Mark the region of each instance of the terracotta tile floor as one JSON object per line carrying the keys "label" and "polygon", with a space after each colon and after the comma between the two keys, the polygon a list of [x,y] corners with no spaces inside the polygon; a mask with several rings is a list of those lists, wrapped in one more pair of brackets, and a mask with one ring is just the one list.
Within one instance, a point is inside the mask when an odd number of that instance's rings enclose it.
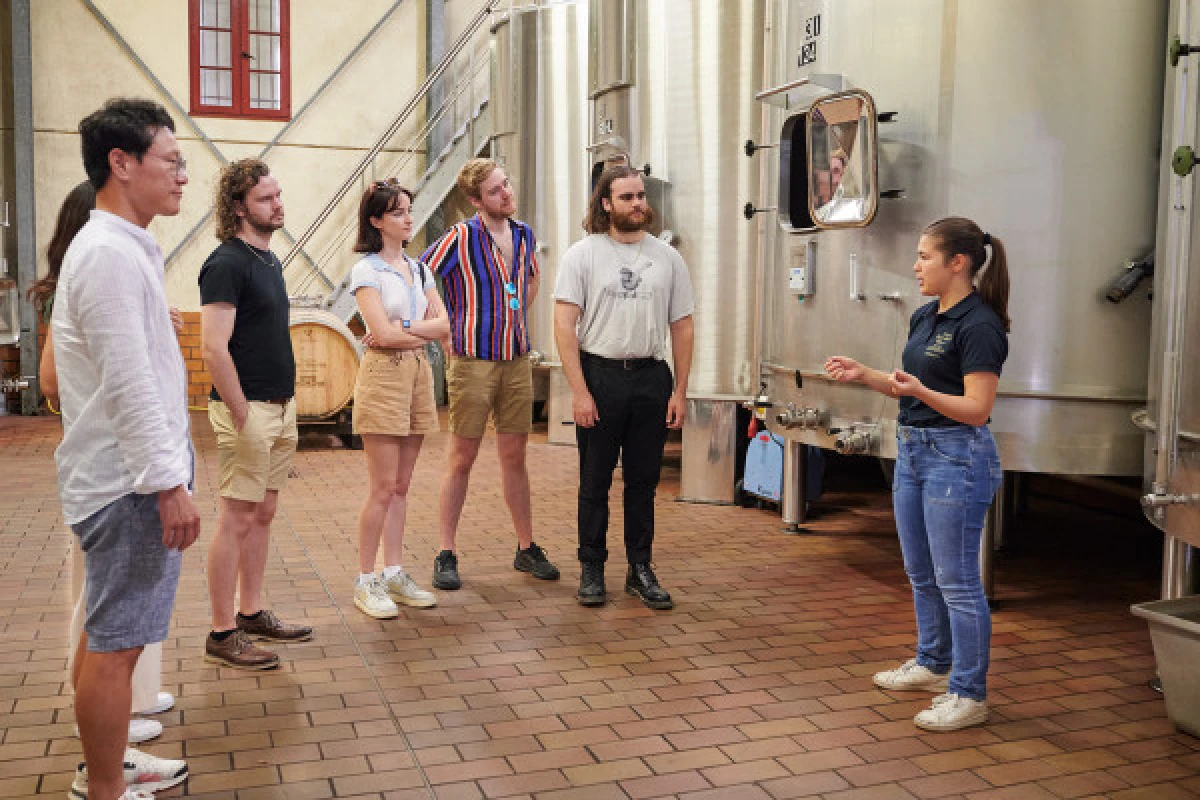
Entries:
{"label": "terracotta tile floor", "polygon": [[[573,561],[575,451],[536,441],[529,450],[538,538],[566,573],[560,584],[541,583],[511,570],[513,540],[497,481],[494,443],[485,443],[460,532],[463,590],[439,594],[440,605],[381,623],[366,618],[351,605],[356,517],[364,473],[363,454],[310,441],[299,455],[275,525],[268,580],[270,606],[317,626],[316,642],[284,648],[284,668],[262,675],[214,669],[199,658],[208,615],[202,561],[215,518],[215,453],[206,420],[194,418],[201,459],[198,492],[206,529],[200,543],[187,553],[172,635],[165,648],[164,683],[179,699],[151,753],[188,757],[193,778],[173,795],[209,798],[539,798],[911,798],[1200,797],[1200,741],[1173,730],[1159,696],[1146,687],[1155,667],[1145,624],[1128,614],[1128,604],[1157,597],[1157,536],[1134,518],[1090,512],[1082,501],[1063,504],[1035,498],[998,565],[990,724],[958,734],[921,734],[909,721],[927,698],[880,692],[868,680],[872,671],[910,656],[913,617],[885,495],[861,467],[843,492],[831,491],[810,536],[786,536],[770,511],[671,503],[677,472],[668,476],[659,507],[656,565],[678,602],[673,612],[654,613],[620,593],[602,610],[583,610],[572,600],[578,573]],[[69,583],[66,533],[60,519],[50,456],[59,436],[55,419],[0,418],[0,798],[64,797],[78,753],[65,665]],[[444,439],[434,436],[420,461],[410,497],[408,561],[425,586],[436,546],[435,500]],[[618,589],[625,565],[619,554],[610,565],[609,587]]]}

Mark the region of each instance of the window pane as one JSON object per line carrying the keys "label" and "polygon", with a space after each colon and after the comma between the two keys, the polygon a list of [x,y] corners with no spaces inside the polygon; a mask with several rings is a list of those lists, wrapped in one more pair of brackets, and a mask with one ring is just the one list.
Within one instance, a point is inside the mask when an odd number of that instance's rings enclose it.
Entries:
{"label": "window pane", "polygon": [[200,66],[205,67],[230,67],[230,32],[200,30],[200,53],[201,57]]}
{"label": "window pane", "polygon": [[278,71],[280,68],[280,36],[250,34],[250,48],[255,57],[252,69]]}
{"label": "window pane", "polygon": [[200,74],[201,104],[208,106],[232,106],[232,73],[228,70],[202,69]]}
{"label": "window pane", "polygon": [[200,17],[200,27],[230,29],[230,10],[231,0],[201,0]]}
{"label": "window pane", "polygon": [[276,110],[280,109],[280,75],[272,73],[251,73],[251,94],[250,103],[252,108]]}
{"label": "window pane", "polygon": [[278,0],[250,0],[250,31],[280,33],[279,19],[279,5]]}
{"label": "window pane", "polygon": [[200,0],[200,28],[216,28],[217,22],[217,2],[221,0]]}

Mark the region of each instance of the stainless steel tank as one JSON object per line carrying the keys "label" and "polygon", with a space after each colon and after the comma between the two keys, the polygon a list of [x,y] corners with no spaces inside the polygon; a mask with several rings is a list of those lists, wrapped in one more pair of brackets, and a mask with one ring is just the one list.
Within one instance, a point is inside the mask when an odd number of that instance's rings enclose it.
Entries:
{"label": "stainless steel tank", "polygon": [[[1012,281],[1010,350],[991,423],[1006,470],[1105,475],[1140,474],[1143,438],[1129,418],[1146,396],[1145,356],[1151,309],[1144,290],[1115,305],[1103,297],[1110,280],[1153,248],[1166,2],[1158,0],[969,0],[769,0],[767,73],[760,143],[773,145],[813,100],[839,89],[859,88],[872,95],[878,112],[878,185],[883,192],[874,221],[862,229],[792,230],[778,210],[763,211],[748,225],[763,235],[762,370],[775,411],[769,417],[772,429],[794,441],[894,458],[897,403],[861,387],[825,381],[821,365],[830,354],[849,355],[883,371],[898,367],[910,315],[922,302],[912,272],[917,240],[925,224],[950,214],[973,218],[1007,246]],[[765,175],[758,208],[778,206],[782,148],[756,151]],[[790,289],[791,270],[808,266],[812,282],[802,294]]]}
{"label": "stainless steel tank", "polygon": [[681,497],[698,501],[729,502],[733,497],[736,432],[735,409],[758,390],[754,353],[757,232],[740,217],[742,205],[759,194],[760,167],[742,154],[743,143],[758,132],[762,113],[752,99],[762,84],[764,0],[696,2],[689,0],[592,0],[589,30],[590,159],[593,171],[610,158],[625,155],[632,166],[645,170],[649,199],[660,217],[661,235],[678,249],[688,266],[696,297],[694,356],[688,392],[688,413],[683,435]]}
{"label": "stainless steel tank", "polygon": [[[1200,248],[1196,247],[1197,205],[1200,200],[1194,166],[1200,147],[1200,111],[1195,84],[1200,56],[1177,52],[1168,58],[1164,94],[1161,182],[1159,196],[1159,226],[1155,265],[1153,329],[1149,354],[1149,386],[1147,411],[1135,417],[1145,432],[1145,495],[1142,502],[1148,518],[1166,534],[1163,569],[1163,597],[1172,598],[1195,592],[1200,542],[1200,363],[1193,352],[1200,341]],[[1181,43],[1200,42],[1200,21],[1192,3],[1173,2],[1168,30],[1171,40]]]}
{"label": "stainless steel tank", "polygon": [[548,438],[555,443],[574,443],[569,390],[562,375],[554,338],[552,293],[560,257],[568,246],[584,236],[581,224],[588,198],[587,119],[587,2],[562,2],[515,7],[494,26],[492,97],[495,127],[491,153],[506,169],[517,193],[518,217],[531,224],[538,241],[537,256],[541,273],[539,296],[530,311],[531,348],[540,355],[539,372],[548,379]]}

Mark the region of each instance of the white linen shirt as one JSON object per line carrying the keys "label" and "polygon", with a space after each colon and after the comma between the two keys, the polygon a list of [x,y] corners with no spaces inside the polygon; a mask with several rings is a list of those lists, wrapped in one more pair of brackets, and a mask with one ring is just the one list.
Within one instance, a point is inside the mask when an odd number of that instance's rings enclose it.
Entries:
{"label": "white linen shirt", "polygon": [[192,483],[194,464],[187,405],[187,372],[170,318],[163,285],[164,263],[161,251],[149,232],[120,217],[95,209],[66,252],[56,292],[51,325],[65,437],[55,453],[65,523],[79,523],[117,499],[130,493],[149,494]]}

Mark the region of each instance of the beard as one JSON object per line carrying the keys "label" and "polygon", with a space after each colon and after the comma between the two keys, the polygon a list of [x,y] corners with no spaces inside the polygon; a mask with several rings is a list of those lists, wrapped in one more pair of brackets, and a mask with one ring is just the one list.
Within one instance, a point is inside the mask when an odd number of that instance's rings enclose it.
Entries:
{"label": "beard", "polygon": [[655,214],[653,208],[647,207],[644,212],[621,213],[614,210],[609,215],[611,225],[618,231],[625,233],[631,233],[646,230],[652,225],[655,219]]}
{"label": "beard", "polygon": [[243,218],[246,227],[260,235],[269,236],[278,230],[284,227],[283,217],[277,218],[272,217],[258,218],[248,215]]}

